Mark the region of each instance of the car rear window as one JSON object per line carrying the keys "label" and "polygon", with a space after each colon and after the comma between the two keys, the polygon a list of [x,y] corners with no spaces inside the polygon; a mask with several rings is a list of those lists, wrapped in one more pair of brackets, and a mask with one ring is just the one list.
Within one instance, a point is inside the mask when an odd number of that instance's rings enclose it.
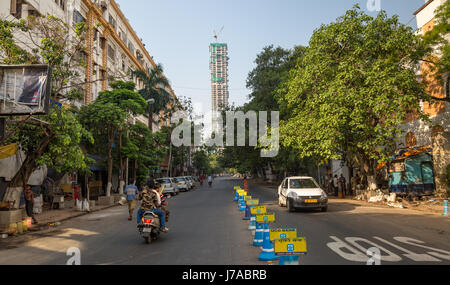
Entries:
{"label": "car rear window", "polygon": [[315,182],[314,180],[310,179],[290,179],[289,184],[290,189],[302,189],[315,188],[319,188],[319,187]]}

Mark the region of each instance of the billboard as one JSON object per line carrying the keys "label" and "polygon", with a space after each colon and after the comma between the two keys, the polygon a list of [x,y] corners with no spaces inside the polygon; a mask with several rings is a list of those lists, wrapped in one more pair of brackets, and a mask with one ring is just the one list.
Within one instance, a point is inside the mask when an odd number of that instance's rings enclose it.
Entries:
{"label": "billboard", "polygon": [[42,115],[48,113],[50,95],[51,91],[51,70],[48,65],[0,65],[0,116],[17,115]]}

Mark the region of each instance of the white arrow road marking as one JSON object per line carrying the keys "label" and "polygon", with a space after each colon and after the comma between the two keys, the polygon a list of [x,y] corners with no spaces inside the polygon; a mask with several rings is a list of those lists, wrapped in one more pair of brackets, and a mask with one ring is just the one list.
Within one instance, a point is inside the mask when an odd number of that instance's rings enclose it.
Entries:
{"label": "white arrow road marking", "polygon": [[399,256],[386,249],[375,243],[363,238],[357,237],[349,237],[345,238],[345,240],[356,248],[362,251],[363,252],[367,252],[370,247],[368,249],[362,246],[357,242],[362,242],[371,245],[371,247],[373,247],[377,248],[381,251],[387,253],[387,255],[380,255],[381,261],[392,262],[398,262],[402,260],[403,259]]}
{"label": "white arrow road marking", "polygon": [[427,254],[418,254],[399,246],[379,237],[374,237],[374,239],[376,239],[384,243],[388,244],[388,245],[401,251],[407,253],[402,255],[414,261],[419,262],[441,262],[441,260],[435,258]]}
{"label": "white arrow road marking", "polygon": [[428,252],[427,253],[436,257],[441,258],[446,260],[450,260],[450,252],[444,250],[438,249],[437,249],[423,245],[425,242],[411,238],[405,237],[394,237],[394,239],[400,242],[418,247],[420,247],[425,249],[432,250]]}

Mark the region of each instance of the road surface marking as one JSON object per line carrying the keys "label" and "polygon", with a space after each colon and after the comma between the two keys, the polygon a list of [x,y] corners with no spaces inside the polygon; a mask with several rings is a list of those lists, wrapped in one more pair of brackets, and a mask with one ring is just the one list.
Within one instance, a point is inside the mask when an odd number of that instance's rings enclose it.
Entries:
{"label": "road surface marking", "polygon": [[[380,257],[381,261],[392,262],[398,262],[402,260],[403,259],[399,256],[386,249],[375,243],[366,239],[357,237],[349,237],[345,238],[345,240],[356,248],[362,251],[362,252],[366,252],[372,247],[378,248],[381,251],[387,253],[387,255],[380,255]],[[371,247],[367,248],[364,247],[357,242],[362,242],[371,245]]]}
{"label": "road surface marking", "polygon": [[[327,246],[337,254],[348,261],[366,263],[373,263],[377,264],[376,260],[377,256],[372,249],[378,249],[380,252],[379,258],[385,262],[399,262],[403,260],[401,256],[396,254],[389,250],[367,239],[359,237],[344,237],[345,241],[342,240],[335,236],[330,236],[330,238],[335,241],[327,243]],[[393,243],[379,237],[373,237],[373,238],[386,244],[393,248],[401,251],[403,256],[416,262],[442,262],[441,259],[450,260],[450,252],[445,250],[429,247],[425,245],[425,242],[411,238],[405,237],[394,237],[394,240],[406,244],[430,250],[425,254],[415,253],[411,251]],[[369,249],[360,244],[363,243],[370,245]],[[382,251],[385,255],[381,255]]]}
{"label": "road surface marking", "polygon": [[374,239],[376,239],[384,243],[388,244],[388,245],[401,251],[407,253],[402,255],[414,261],[419,262],[440,262],[441,260],[435,258],[427,254],[421,254],[415,253],[402,247],[392,243],[379,237],[374,237]]}
{"label": "road surface marking", "polygon": [[450,260],[450,252],[444,250],[438,249],[437,249],[423,245],[425,242],[418,240],[406,237],[394,237],[394,239],[400,242],[418,247],[420,247],[425,249],[432,250],[431,251],[427,253],[436,257],[447,260]]}
{"label": "road surface marking", "polygon": [[[359,262],[367,262],[369,258],[368,256],[362,253],[358,250],[352,247],[343,241],[338,238],[334,236],[329,237],[335,241],[327,243],[327,246],[343,258],[350,261]],[[344,251],[341,249],[346,249],[346,250],[351,252],[349,253]]]}

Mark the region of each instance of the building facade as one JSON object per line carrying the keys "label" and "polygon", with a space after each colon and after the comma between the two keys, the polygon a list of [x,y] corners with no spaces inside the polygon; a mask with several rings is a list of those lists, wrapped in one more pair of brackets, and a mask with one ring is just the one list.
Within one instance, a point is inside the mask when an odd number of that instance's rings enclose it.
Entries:
{"label": "building facade", "polygon": [[[444,197],[447,187],[444,182],[444,175],[447,165],[450,165],[450,103],[448,99],[450,98],[450,83],[448,73],[443,75],[442,80],[437,79],[430,63],[423,61],[417,71],[417,76],[419,80],[423,80],[427,83],[426,88],[426,92],[432,96],[444,100],[433,100],[433,102],[421,102],[422,111],[429,116],[431,122],[425,122],[419,119],[417,115],[413,113],[408,116],[406,122],[402,125],[404,137],[398,145],[398,149],[429,149],[428,153],[432,158],[432,173],[434,182],[431,181],[435,186],[436,195]],[[416,18],[418,28],[417,33],[423,35],[432,30],[436,24],[436,9],[449,0],[428,0],[414,14]],[[430,56],[439,59],[441,55],[437,45],[434,54]],[[450,42],[450,34],[448,34],[445,39]],[[425,172],[422,168],[422,180]]]}
{"label": "building facade", "polygon": [[[136,90],[143,88],[143,82],[131,76],[131,71],[140,69],[148,72],[155,67],[155,63],[142,41],[138,36],[120,9],[119,5],[113,0],[5,0],[0,2],[0,17],[9,20],[25,19],[30,15],[51,15],[59,18],[66,22],[69,26],[73,26],[79,22],[86,22],[88,29],[86,40],[85,70],[81,71],[86,82],[80,91],[84,93],[84,100],[77,105],[89,104],[95,100],[100,92],[109,89],[109,79],[132,80],[136,83]],[[161,126],[168,123],[162,121],[162,114],[154,114],[153,130],[159,130]],[[139,116],[135,120],[148,125],[148,118],[144,116]],[[175,98],[175,94],[170,86],[166,90]]]}
{"label": "building facade", "polygon": [[[89,28],[86,35],[86,52],[83,56],[86,64],[79,72],[81,75],[79,87],[84,96],[83,100],[74,103],[79,106],[92,103],[98,96],[101,91],[108,90],[110,80],[135,81],[137,91],[144,87],[142,80],[130,75],[132,70],[143,70],[149,73],[156,65],[153,58],[149,53],[141,39],[134,30],[116,2],[112,0],[1,0],[0,5],[0,17],[5,20],[14,21],[25,19],[30,15],[51,15],[64,21],[69,27],[73,27],[80,22],[85,22]],[[170,118],[165,118],[163,112],[153,115],[153,131],[159,131],[163,125],[170,125]],[[130,120],[134,123],[138,122],[148,125],[148,114],[136,116]],[[118,189],[118,177],[114,173],[113,182],[113,188]],[[174,91],[169,85],[166,89],[177,101]],[[159,167],[163,169],[167,167],[167,163],[163,162]],[[61,103],[65,103],[63,98]]]}
{"label": "building facade", "polygon": [[228,54],[228,47],[226,43],[211,43],[209,47],[210,55],[210,62],[211,84],[211,100],[212,122],[212,131],[217,130],[219,122],[216,119],[222,110],[228,106],[229,93],[228,86],[228,63],[229,59]]}

